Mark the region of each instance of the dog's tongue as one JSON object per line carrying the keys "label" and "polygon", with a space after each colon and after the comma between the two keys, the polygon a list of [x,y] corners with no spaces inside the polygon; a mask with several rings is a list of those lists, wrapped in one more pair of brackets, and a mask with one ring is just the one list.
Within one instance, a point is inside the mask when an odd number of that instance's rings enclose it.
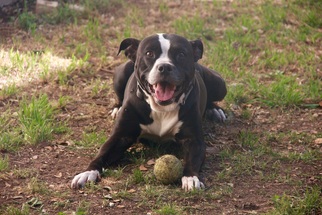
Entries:
{"label": "dog's tongue", "polygon": [[172,99],[173,96],[176,88],[176,86],[166,83],[158,83],[154,85],[153,84],[153,88],[155,92],[155,97],[160,101],[166,101]]}

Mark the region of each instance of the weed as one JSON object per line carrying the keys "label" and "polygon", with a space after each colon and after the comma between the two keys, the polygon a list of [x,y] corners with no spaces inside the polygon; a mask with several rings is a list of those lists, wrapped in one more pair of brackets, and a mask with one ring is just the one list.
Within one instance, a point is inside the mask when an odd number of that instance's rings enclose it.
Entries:
{"label": "weed", "polygon": [[81,140],[76,142],[76,145],[86,147],[100,146],[101,145],[106,141],[106,137],[105,132],[101,131],[102,132],[95,132],[83,133],[82,138]]}
{"label": "weed", "polygon": [[19,91],[15,83],[11,83],[13,84],[10,84],[4,87],[0,90],[0,99],[1,97],[3,98],[7,98],[12,96],[18,93]]}
{"label": "weed", "polygon": [[9,206],[5,209],[4,210],[0,209],[1,214],[6,215],[29,215],[30,213],[29,207],[27,205],[23,204],[20,209],[14,206]]}
{"label": "weed", "polygon": [[2,155],[0,158],[0,172],[7,170],[9,166],[9,160],[8,156],[6,156],[2,158]]}
{"label": "weed", "polygon": [[163,205],[160,209],[156,210],[156,213],[162,215],[174,215],[182,213],[182,211],[181,211],[175,206],[171,203],[167,203]]}
{"label": "weed", "polygon": [[34,144],[51,139],[54,128],[54,109],[50,104],[47,95],[42,95],[38,98],[32,97],[29,103],[26,98],[20,103],[19,120],[25,140],[29,143]]}
{"label": "weed", "polygon": [[206,31],[205,30],[205,24],[204,19],[196,15],[197,16],[191,17],[193,18],[186,17],[182,17],[177,19],[173,22],[173,26],[175,29],[176,33],[192,38],[198,38],[204,35],[205,35]]}
{"label": "weed", "polygon": [[159,11],[163,14],[167,14],[169,10],[169,9],[168,5],[164,2],[160,2],[159,7]]}
{"label": "weed", "polygon": [[23,139],[19,133],[20,133],[19,129],[16,128],[11,131],[8,131],[0,132],[0,150],[5,151],[14,151],[18,149],[21,144],[22,146],[23,140]]}
{"label": "weed", "polygon": [[44,182],[40,181],[37,177],[32,177],[29,182],[27,186],[29,190],[32,194],[47,194],[49,193],[49,189],[47,187]]}
{"label": "weed", "polygon": [[132,180],[134,184],[139,184],[145,181],[144,175],[143,175],[142,171],[138,169],[134,169],[133,171]]}
{"label": "weed", "polygon": [[80,201],[78,205],[75,213],[77,214],[75,215],[84,215],[88,214],[89,204],[91,203],[84,201]]}
{"label": "weed", "polygon": [[117,179],[117,180],[122,178],[123,174],[124,168],[119,167],[116,169],[104,169],[103,173],[102,174],[103,177],[109,176],[114,178]]}
{"label": "weed", "polygon": [[57,109],[61,109],[65,108],[67,104],[68,104],[71,99],[69,96],[63,96],[61,95],[58,99],[57,105],[56,107]]}
{"label": "weed", "polygon": [[277,74],[272,77],[276,80],[274,82],[267,86],[263,86],[260,92],[261,96],[261,101],[265,104],[272,107],[282,106],[294,106],[298,105],[302,102],[303,98],[303,95],[299,88],[301,88],[296,81],[295,77],[286,76],[282,74]]}
{"label": "weed", "polygon": [[249,98],[247,94],[247,88],[245,85],[241,84],[230,85],[228,93],[225,99],[228,103],[237,104],[235,105],[240,105],[249,101]]}
{"label": "weed", "polygon": [[281,7],[277,5],[273,5],[273,3],[269,2],[264,3],[266,4],[261,5],[261,7],[260,8],[263,15],[263,19],[266,23],[266,28],[269,29],[279,29],[281,25],[285,20],[286,16],[285,7]]}
{"label": "weed", "polygon": [[319,11],[317,10],[310,10],[307,15],[305,21],[305,23],[314,28],[321,28],[322,26],[321,16]]}
{"label": "weed", "polygon": [[19,15],[18,20],[19,25],[23,30],[28,31],[35,32],[35,31],[37,27],[37,19],[35,15],[25,10],[24,12]]}
{"label": "weed", "polygon": [[53,12],[44,14],[42,15],[42,19],[46,22],[50,24],[56,25],[62,23],[73,23],[77,24],[78,16],[79,16],[79,12],[70,8],[67,4],[63,4],[58,7]]}
{"label": "weed", "polygon": [[320,155],[316,150],[306,150],[303,152],[290,152],[287,156],[287,157],[289,160],[298,161],[302,161],[306,163],[310,163],[319,159]]}
{"label": "weed", "polygon": [[321,189],[317,187],[313,187],[306,190],[302,197],[296,196],[291,196],[284,194],[281,196],[278,195],[274,196],[273,200],[275,208],[274,210],[268,213],[269,214],[277,215],[282,214],[296,215],[301,214],[321,214],[322,210]]}
{"label": "weed", "polygon": [[16,121],[15,117],[12,117],[16,114],[12,113],[11,112],[9,108],[7,111],[3,113],[0,117],[0,151],[15,151],[18,147],[18,146],[22,144],[22,139],[20,133],[19,135],[20,129],[14,126],[16,126]]}
{"label": "weed", "polygon": [[258,136],[248,131],[240,131],[238,139],[239,139],[239,142],[243,148],[251,150],[254,150],[255,148],[258,144],[259,139]]}
{"label": "weed", "polygon": [[30,178],[36,175],[37,172],[36,169],[26,168],[22,169],[14,169],[13,171],[13,175],[17,178],[21,179],[25,179]]}
{"label": "weed", "polygon": [[99,79],[92,79],[91,82],[90,86],[91,90],[92,97],[94,97],[98,96],[101,92],[109,89],[109,87],[107,83],[106,85],[106,81]]}
{"label": "weed", "polygon": [[[101,13],[107,13],[110,9],[114,8],[118,8],[123,7],[124,1],[122,0],[85,0],[81,0],[81,2],[89,12],[91,12],[95,10]],[[91,14],[93,13],[88,13]]]}

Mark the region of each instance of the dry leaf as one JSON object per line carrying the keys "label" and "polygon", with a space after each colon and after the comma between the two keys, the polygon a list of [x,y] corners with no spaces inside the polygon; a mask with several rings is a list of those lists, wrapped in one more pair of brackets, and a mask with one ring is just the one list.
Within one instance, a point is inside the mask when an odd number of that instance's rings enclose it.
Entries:
{"label": "dry leaf", "polygon": [[315,139],[314,143],[318,145],[321,145],[322,143],[322,138],[318,138],[316,139]]}
{"label": "dry leaf", "polygon": [[142,171],[147,171],[148,170],[144,165],[140,165],[139,169]]}
{"label": "dry leaf", "polygon": [[133,193],[137,191],[135,189],[131,189],[127,191],[130,193]]}
{"label": "dry leaf", "polygon": [[54,175],[54,177],[59,178],[63,177],[62,176],[62,173],[60,172],[56,175]]}
{"label": "dry leaf", "polygon": [[155,164],[155,160],[154,159],[150,159],[147,163],[147,165],[149,165],[150,166]]}

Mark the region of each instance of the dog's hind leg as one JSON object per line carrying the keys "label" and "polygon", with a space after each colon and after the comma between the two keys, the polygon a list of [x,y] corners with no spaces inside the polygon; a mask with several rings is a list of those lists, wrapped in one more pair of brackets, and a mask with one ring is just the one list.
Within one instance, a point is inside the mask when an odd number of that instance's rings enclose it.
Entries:
{"label": "dog's hind leg", "polygon": [[112,118],[116,118],[117,115],[120,110],[121,107],[123,102],[125,89],[128,81],[134,70],[134,63],[131,61],[126,61],[128,62],[122,64],[116,68],[114,72],[113,83],[113,87],[115,92],[117,96],[117,100],[118,100],[113,109],[111,113]]}
{"label": "dog's hind leg", "polygon": [[227,90],[225,82],[223,78],[216,72],[198,64],[197,68],[200,73],[201,77],[202,77],[207,90],[207,96],[206,113],[206,117],[211,120],[218,122],[224,122],[227,118],[222,108],[221,108],[215,103],[222,100],[223,100],[227,93]]}

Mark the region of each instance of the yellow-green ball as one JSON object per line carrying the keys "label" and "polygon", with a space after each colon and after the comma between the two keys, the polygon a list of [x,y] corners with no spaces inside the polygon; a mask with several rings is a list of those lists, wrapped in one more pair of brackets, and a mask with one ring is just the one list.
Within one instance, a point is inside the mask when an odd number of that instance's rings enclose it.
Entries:
{"label": "yellow-green ball", "polygon": [[164,184],[170,184],[176,182],[178,179],[182,177],[183,173],[183,167],[181,162],[179,159],[172,155],[164,155],[162,156],[156,160],[154,168],[154,174],[157,180]]}

